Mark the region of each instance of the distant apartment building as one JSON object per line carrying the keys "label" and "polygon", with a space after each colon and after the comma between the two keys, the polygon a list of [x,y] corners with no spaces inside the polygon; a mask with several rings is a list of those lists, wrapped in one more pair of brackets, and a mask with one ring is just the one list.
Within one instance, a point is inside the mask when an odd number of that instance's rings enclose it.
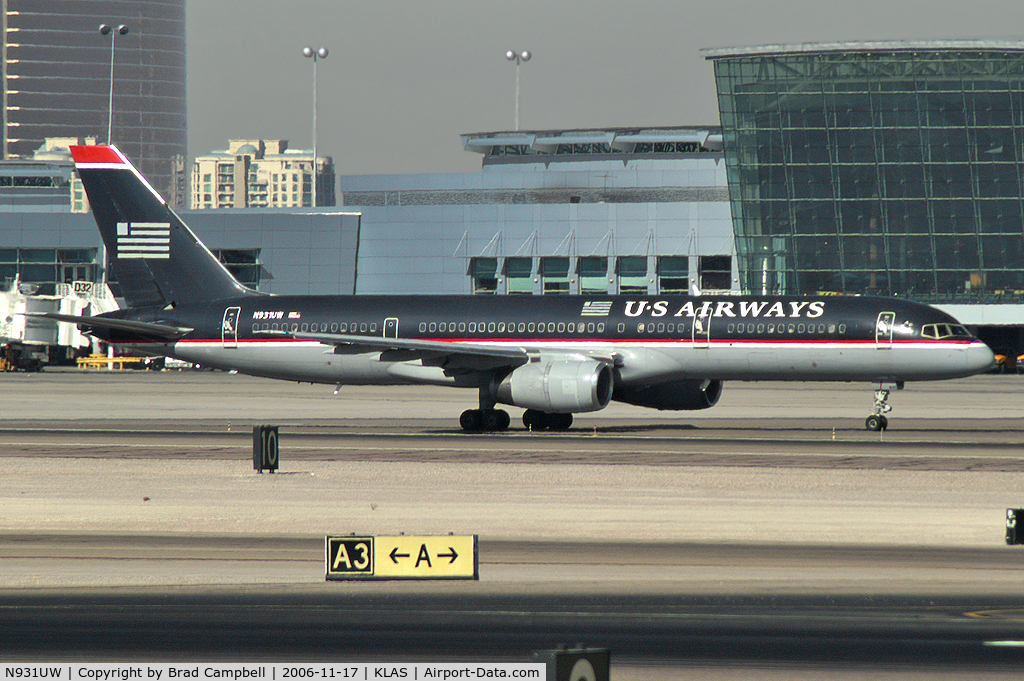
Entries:
{"label": "distant apartment building", "polygon": [[310,150],[289,149],[287,140],[241,140],[230,140],[228,149],[197,157],[193,165],[191,205],[193,209],[258,208],[286,208],[336,205],[335,179],[332,157],[318,156],[316,164],[316,192],[314,201],[313,184],[313,154]]}

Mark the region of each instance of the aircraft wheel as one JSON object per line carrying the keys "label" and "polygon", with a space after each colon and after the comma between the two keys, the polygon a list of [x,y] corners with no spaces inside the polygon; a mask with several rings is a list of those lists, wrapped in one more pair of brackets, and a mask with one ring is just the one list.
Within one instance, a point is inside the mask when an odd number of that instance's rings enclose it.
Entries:
{"label": "aircraft wheel", "polygon": [[492,410],[483,411],[482,424],[483,431],[496,432],[507,430],[511,420],[509,414],[503,410]]}
{"label": "aircraft wheel", "polygon": [[471,409],[463,412],[460,417],[460,424],[463,430],[467,432],[478,432],[482,430],[484,425],[484,416],[480,409]]}
{"label": "aircraft wheel", "polygon": [[872,431],[880,431],[884,429],[883,423],[884,417],[879,415],[870,415],[865,421],[865,428]]}
{"label": "aircraft wheel", "polygon": [[527,409],[523,415],[523,424],[528,430],[535,431],[542,430],[547,427],[547,424],[544,413],[533,409]]}
{"label": "aircraft wheel", "polygon": [[881,417],[880,415],[881,423],[881,428],[883,431],[888,429],[887,428],[888,424],[887,417],[883,415]]}
{"label": "aircraft wheel", "polygon": [[564,431],[569,429],[573,422],[573,415],[570,413],[550,413],[542,412],[538,410],[528,409],[523,416],[523,422],[527,429],[535,431],[549,429],[555,431]]}
{"label": "aircraft wheel", "polygon": [[557,431],[565,431],[569,430],[573,422],[573,415],[570,413],[560,413],[556,414],[547,414],[549,422],[549,429]]}

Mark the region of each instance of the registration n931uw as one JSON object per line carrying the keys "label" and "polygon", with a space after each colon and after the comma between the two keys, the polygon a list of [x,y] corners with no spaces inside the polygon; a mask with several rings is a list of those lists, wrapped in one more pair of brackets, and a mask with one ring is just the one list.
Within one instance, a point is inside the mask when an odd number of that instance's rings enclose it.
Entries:
{"label": "registration n931uw", "polygon": [[169,679],[212,679],[286,681],[309,679],[320,681],[342,680],[367,681],[374,679],[399,679],[403,681],[447,681],[455,679],[521,679],[546,680],[546,665],[542,663],[482,663],[408,663],[302,664],[189,663],[181,664],[154,663],[128,664],[106,663],[56,663],[0,664],[3,679],[55,679],[59,681],[126,681],[133,679],[148,679],[152,681],[165,681]]}

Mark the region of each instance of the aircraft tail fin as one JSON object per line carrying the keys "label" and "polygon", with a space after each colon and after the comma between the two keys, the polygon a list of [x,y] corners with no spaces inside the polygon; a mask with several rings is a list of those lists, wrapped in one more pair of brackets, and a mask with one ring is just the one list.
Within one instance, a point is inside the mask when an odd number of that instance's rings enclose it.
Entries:
{"label": "aircraft tail fin", "polygon": [[126,157],[114,145],[71,146],[77,171],[82,181],[107,252],[109,262],[129,307],[164,306],[259,294],[240,284],[179,217],[169,208],[164,200]]}

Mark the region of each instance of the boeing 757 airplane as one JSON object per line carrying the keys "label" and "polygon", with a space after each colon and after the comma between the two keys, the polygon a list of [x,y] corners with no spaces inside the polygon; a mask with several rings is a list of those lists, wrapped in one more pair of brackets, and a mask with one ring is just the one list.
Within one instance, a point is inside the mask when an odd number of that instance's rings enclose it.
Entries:
{"label": "boeing 757 airplane", "polygon": [[424,384],[470,388],[478,391],[479,407],[463,412],[459,423],[467,431],[503,431],[512,421],[498,403],[526,409],[522,421],[528,429],[568,430],[575,413],[601,410],[613,400],[661,410],[694,410],[714,407],[727,380],[858,381],[875,384],[875,405],[865,424],[872,431],[887,428],[888,391],[908,381],[950,379],[984,372],[994,364],[993,352],[948,314],[927,306],[894,298],[827,296],[807,297],[646,295],[469,296],[435,295],[281,296],[260,293],[242,286],[183,222],[122,153],[114,146],[73,146],[71,150],[127,308],[91,317],[43,315],[75,324],[103,340],[141,352],[269,378],[328,384]]}

